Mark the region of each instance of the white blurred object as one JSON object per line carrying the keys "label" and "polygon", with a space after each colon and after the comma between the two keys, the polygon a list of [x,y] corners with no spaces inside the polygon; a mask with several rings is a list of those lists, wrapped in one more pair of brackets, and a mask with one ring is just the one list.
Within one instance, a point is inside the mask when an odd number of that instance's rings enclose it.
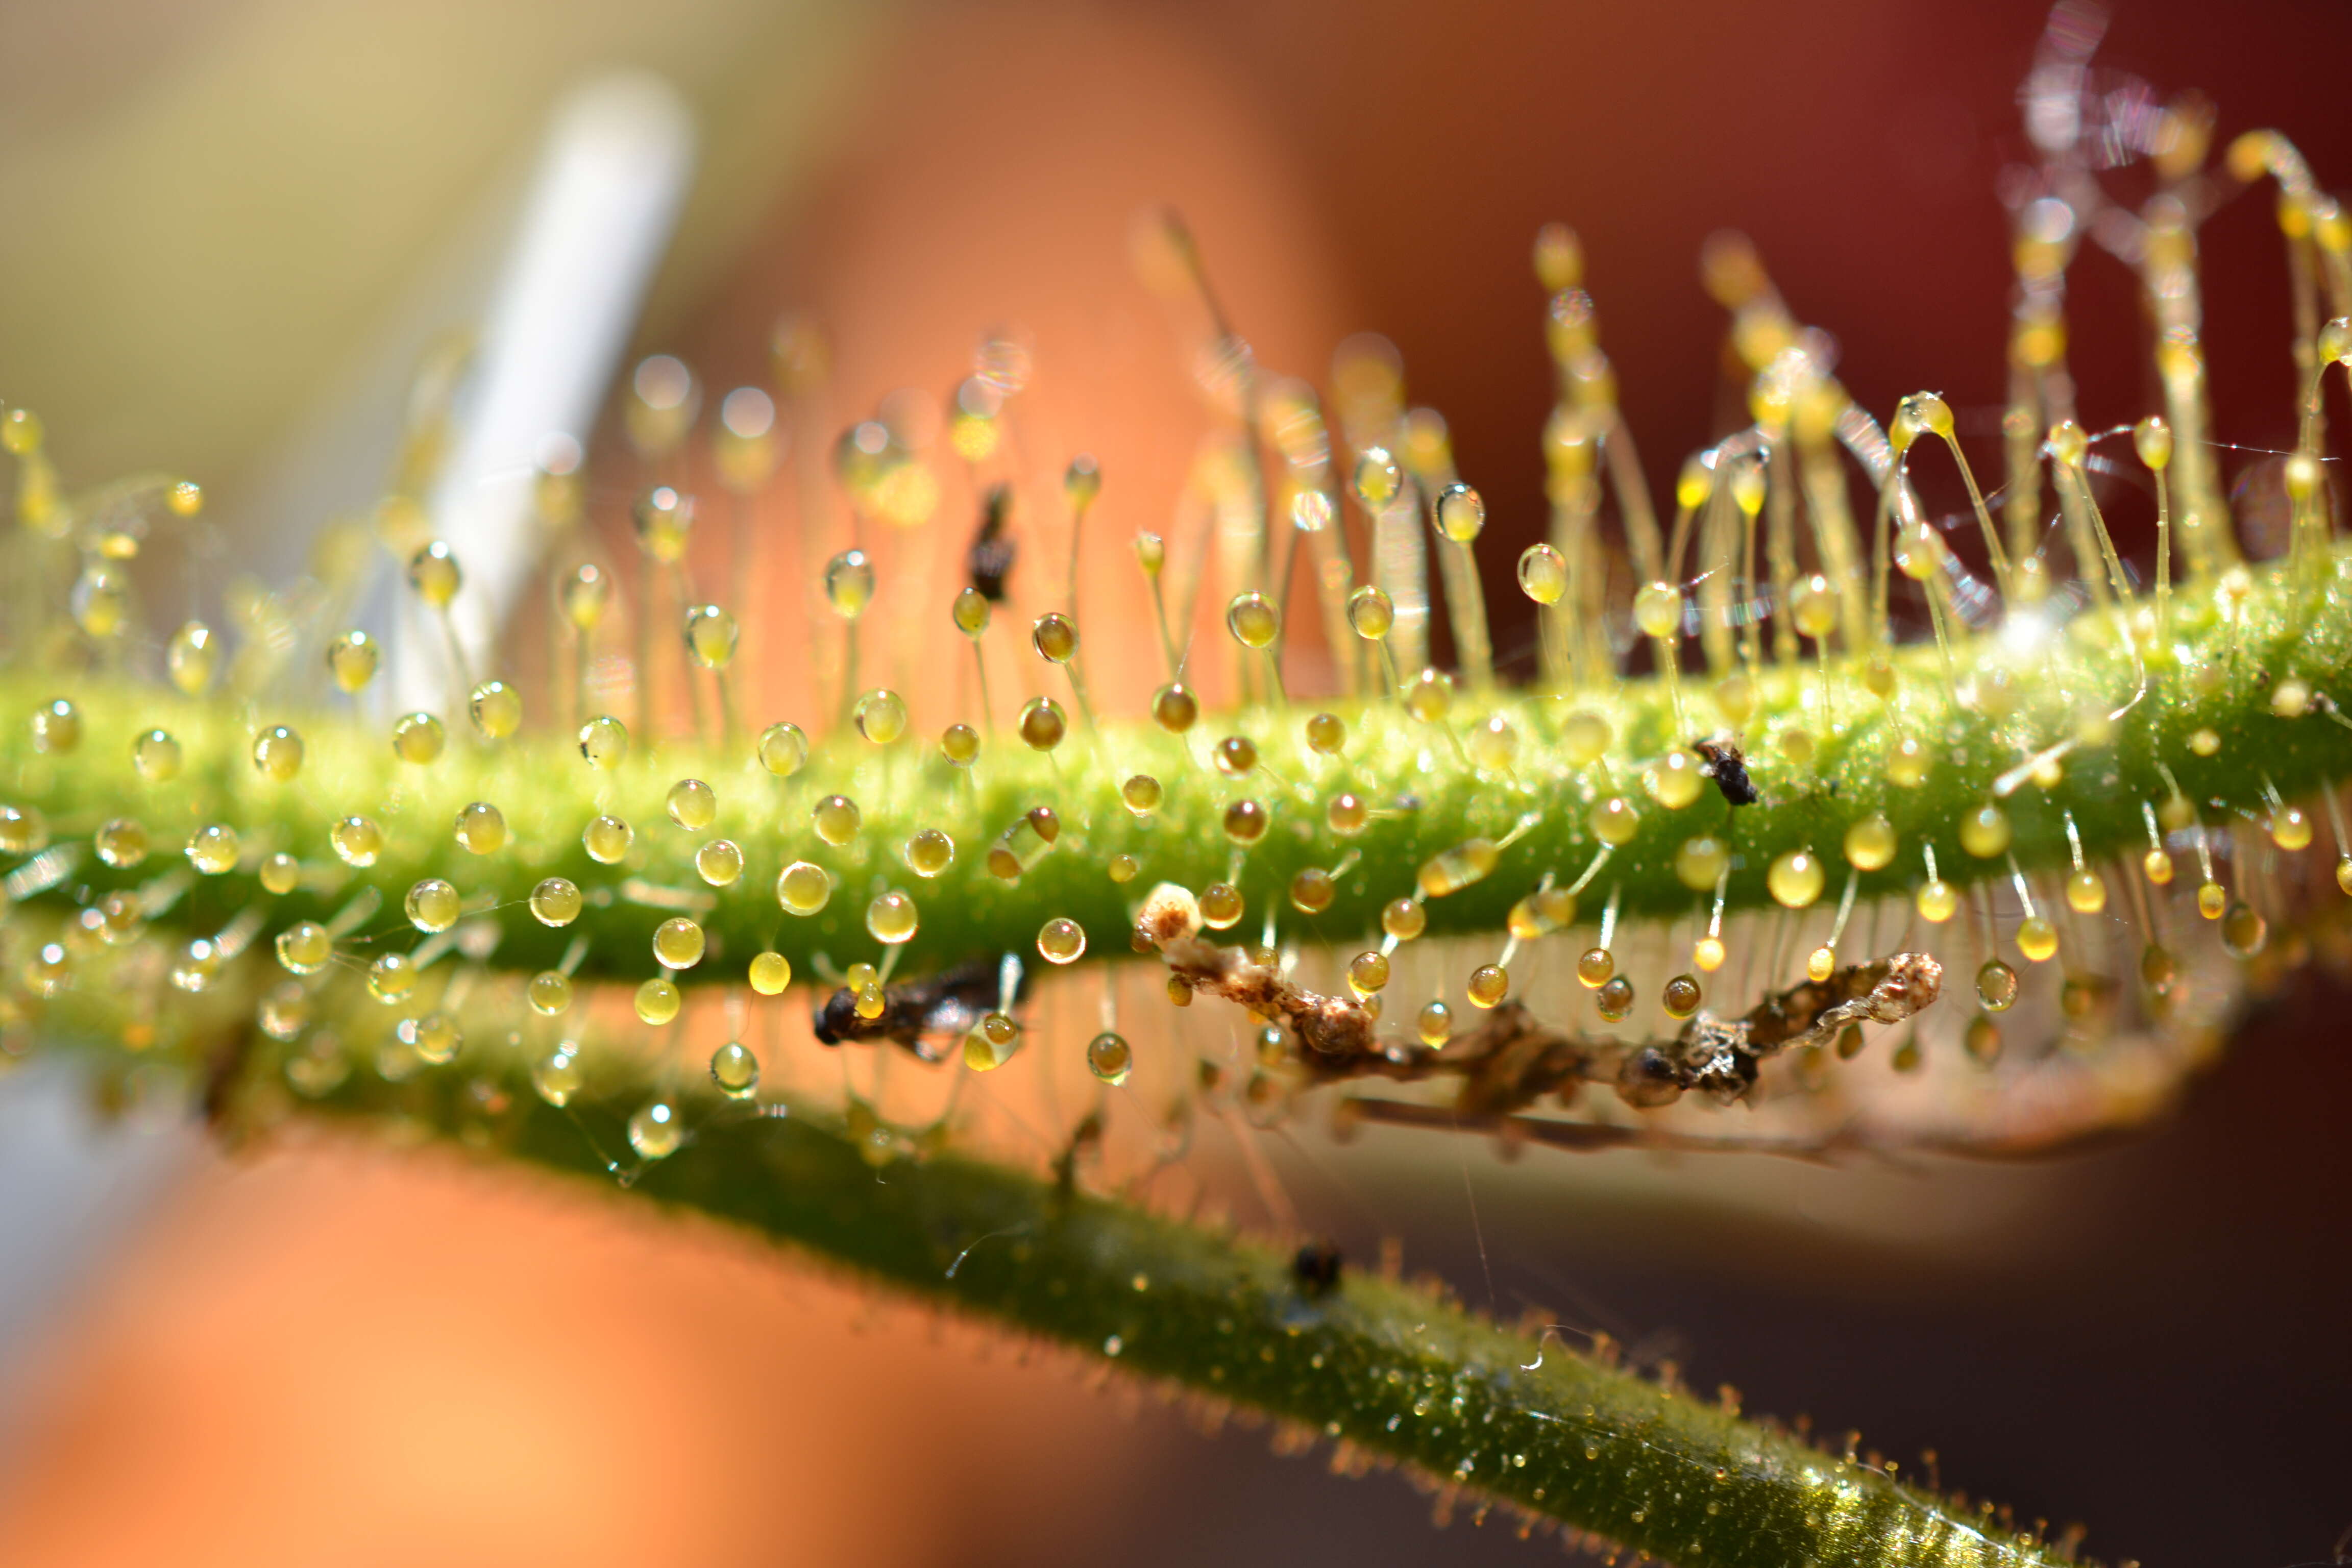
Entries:
{"label": "white blurred object", "polygon": [[[583,447],[667,247],[693,169],[696,137],[690,115],[679,95],[658,77],[629,72],[598,79],[571,93],[555,115],[502,270],[485,312],[447,464],[430,500],[434,526],[457,556],[466,582],[451,609],[464,647],[477,659],[486,651],[537,561],[541,541],[533,502],[534,464],[551,437],[568,437]],[[394,646],[394,700],[405,707],[436,707],[451,689],[436,634],[415,626]]]}

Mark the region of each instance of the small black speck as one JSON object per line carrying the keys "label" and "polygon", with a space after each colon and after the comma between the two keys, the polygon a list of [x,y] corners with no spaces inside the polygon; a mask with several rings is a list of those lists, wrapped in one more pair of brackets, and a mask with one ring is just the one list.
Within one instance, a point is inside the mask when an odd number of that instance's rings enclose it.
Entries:
{"label": "small black speck", "polygon": [[1303,1295],[1318,1298],[1329,1294],[1339,1284],[1342,1270],[1342,1255],[1335,1244],[1319,1240],[1303,1244],[1293,1259],[1292,1271]]}

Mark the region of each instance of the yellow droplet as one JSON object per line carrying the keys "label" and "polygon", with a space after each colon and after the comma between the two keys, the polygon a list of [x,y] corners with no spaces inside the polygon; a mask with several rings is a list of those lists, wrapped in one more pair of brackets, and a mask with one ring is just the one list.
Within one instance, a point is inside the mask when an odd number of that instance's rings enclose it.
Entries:
{"label": "yellow droplet", "polygon": [[718,809],[718,800],[714,790],[702,780],[688,778],[675,782],[666,795],[666,809],[672,821],[686,830],[698,832],[709,827],[715,819]]}
{"label": "yellow droplet", "polygon": [[2352,896],[2352,854],[2339,858],[2336,869],[2336,879],[2340,890],[2347,896]]}
{"label": "yellow droplet", "polygon": [[2209,880],[2200,885],[2196,895],[2197,907],[2201,917],[2208,920],[2221,920],[2228,906],[2227,891],[2217,882]]}
{"label": "yellow droplet", "polygon": [[1986,1011],[1997,1013],[2007,1010],[2016,1000],[2019,991],[2019,979],[2014,970],[2000,959],[1990,959],[1982,965],[1978,973],[1976,986],[1980,1004]]}
{"label": "yellow droplet", "polygon": [[1923,884],[1918,890],[1914,903],[1921,918],[1933,924],[1940,924],[1949,921],[1958,910],[1959,895],[1954,885],[1940,879],[1933,879]]}
{"label": "yellow droplet", "polygon": [[1347,735],[1345,722],[1338,716],[1328,712],[1318,712],[1308,718],[1304,727],[1307,742],[1310,750],[1322,756],[1337,756],[1345,749]]}
{"label": "yellow droplet", "polygon": [[562,580],[560,592],[560,606],[565,617],[578,632],[584,634],[593,629],[602,620],[609,596],[611,582],[593,563],[582,563]]}
{"label": "yellow droplet", "polygon": [[832,888],[831,877],[824,868],[805,860],[797,860],[787,866],[779,876],[776,889],[778,900],[785,911],[801,916],[812,916],[822,910],[829,900]]}
{"label": "yellow droplet", "polygon": [[411,558],[407,577],[412,587],[426,604],[437,609],[446,607],[455,598],[462,584],[462,574],[447,543],[434,540]]}
{"label": "yellow droplet", "polygon": [[856,838],[862,825],[862,814],[855,802],[845,796],[836,795],[824,797],[812,808],[811,820],[817,836],[827,845],[838,847],[846,845]]}
{"label": "yellow droplet", "polygon": [[619,720],[608,713],[593,717],[582,724],[577,733],[577,743],[581,754],[593,769],[607,770],[616,767],[627,755],[630,741],[626,726]]}
{"label": "yellow droplet", "polygon": [[1441,1048],[1452,1038],[1452,1024],[1450,1009],[1442,1002],[1433,1001],[1423,1006],[1416,1015],[1416,1032],[1423,1044],[1432,1049]]}
{"label": "yellow droplet", "polygon": [[1198,902],[1203,922],[1208,928],[1219,930],[1229,929],[1239,921],[1244,912],[1244,900],[1239,891],[1229,884],[1220,882],[1209,885],[1200,895]]}
{"label": "yellow droplet", "polygon": [[876,745],[888,745],[901,737],[908,727],[908,712],[905,701],[895,691],[878,689],[867,692],[860,698],[855,711],[855,723],[862,738]]}
{"label": "yellow droplet", "polygon": [[1336,883],[1328,872],[1321,868],[1309,867],[1294,875],[1289,889],[1289,899],[1293,907],[1302,913],[1318,914],[1328,909],[1336,896]]}
{"label": "yellow droplet", "polygon": [[1076,656],[1079,644],[1079,637],[1074,623],[1068,616],[1056,612],[1039,616],[1033,625],[1033,647],[1041,658],[1052,663],[1065,664]]}
{"label": "yellow droplet", "polygon": [[919,929],[919,912],[914,900],[904,892],[890,889],[870,901],[866,919],[866,928],[875,939],[887,944],[900,944],[911,940]]}
{"label": "yellow droplet", "polygon": [[1675,869],[1677,879],[1692,891],[1707,892],[1714,889],[1729,859],[1729,848],[1723,840],[1711,835],[1700,835],[1684,841],[1676,849]]}
{"label": "yellow droplet", "polygon": [[337,638],[328,648],[326,659],[331,677],[339,688],[346,693],[355,693],[364,689],[373,678],[380,664],[381,646],[363,630],[352,630]]}
{"label": "yellow droplet", "polygon": [[469,715],[478,731],[493,741],[511,736],[520,728],[523,715],[523,705],[520,692],[504,681],[493,679],[476,685],[469,696]]}
{"label": "yellow droplet", "polygon": [[178,628],[167,647],[167,670],[174,686],[188,696],[201,695],[210,684],[218,663],[218,640],[213,631],[202,622],[189,621]]}
{"label": "yellow droplet", "polygon": [[2144,465],[2153,471],[2162,471],[2168,467],[2173,448],[2172,432],[2165,420],[2159,416],[2148,416],[2141,419],[2134,427],[2134,447]]}
{"label": "yellow droplet", "polygon": [[1540,606],[1557,603],[1565,592],[1568,583],[1566,562],[1558,550],[1549,544],[1539,543],[1527,548],[1519,557],[1517,572],[1518,584],[1527,597]]}
{"label": "yellow droplet", "polygon": [[300,773],[305,749],[299,734],[288,726],[278,725],[264,729],[256,739],[252,750],[253,765],[266,777],[277,783],[289,782]]}
{"label": "yellow droplet", "polygon": [[1433,668],[1424,668],[1406,688],[1403,694],[1404,705],[1412,717],[1424,723],[1436,724],[1444,721],[1451,710],[1454,685],[1450,675]]}
{"label": "yellow droplet", "polygon": [[388,1005],[397,1003],[413,990],[416,983],[417,970],[414,961],[404,954],[391,952],[376,958],[369,967],[367,982],[370,991],[378,1000]]}
{"label": "yellow droplet", "polygon": [[1163,799],[1163,789],[1159,780],[1150,774],[1137,774],[1129,777],[1121,785],[1122,801],[1129,811],[1139,816],[1146,816],[1159,808]]}
{"label": "yellow droplet", "polygon": [[1235,845],[1245,847],[1255,844],[1264,837],[1271,819],[1266,808],[1257,801],[1245,799],[1231,804],[1223,813],[1223,826],[1226,837]]}
{"label": "yellow droplet", "polygon": [[373,866],[383,849],[384,839],[381,827],[370,818],[355,816],[340,819],[330,829],[331,845],[338,858],[348,865],[362,868]]}
{"label": "yellow droplet", "polygon": [[905,862],[914,874],[926,879],[935,878],[950,868],[954,857],[954,845],[949,834],[936,828],[925,828],[919,831],[909,838],[902,852]]}
{"label": "yellow droplet", "polygon": [[1726,946],[1718,937],[1707,936],[1698,940],[1693,946],[1693,963],[1700,972],[1711,973],[1719,969],[1727,957]]}
{"label": "yellow droplet", "polygon": [[1162,729],[1170,733],[1181,734],[1189,731],[1197,721],[1199,714],[1198,700],[1192,692],[1180,682],[1160,688],[1155,695],[1152,705],[1153,719]]}
{"label": "yellow droplet", "polygon": [[823,578],[828,605],[843,618],[854,620],[863,614],[872,599],[876,577],[870,559],[860,550],[850,550],[835,555],[828,563]]}
{"label": "yellow droplet", "polygon": [[1057,917],[1045,922],[1037,939],[1038,951],[1048,962],[1057,964],[1068,964],[1082,956],[1087,947],[1086,932],[1077,923],[1066,918]]}
{"label": "yellow droplet", "polygon": [[1422,864],[1417,873],[1417,884],[1423,900],[1446,897],[1489,876],[1499,863],[1500,850],[1492,840],[1483,837],[1473,837],[1442,851]]}
{"label": "yellow droplet", "polygon": [[1380,446],[1363,448],[1352,474],[1352,487],[1358,498],[1367,510],[1375,512],[1388,505],[1401,491],[1403,481],[1402,471],[1389,451]]}
{"label": "yellow droplet", "polygon": [[705,952],[706,939],[702,928],[693,920],[684,917],[671,917],[657,927],[652,941],[652,949],[656,962],[667,969],[681,970],[692,967],[699,963]]}
{"label": "yellow droplet", "polygon": [[1634,622],[1643,633],[1654,638],[1664,638],[1674,636],[1680,628],[1684,616],[1684,605],[1680,592],[1670,584],[1653,581],[1636,591],[1633,609]]}
{"label": "yellow droplet", "polygon": [[1061,742],[1066,732],[1066,719],[1059,705],[1048,698],[1031,699],[1024,706],[1019,720],[1018,731],[1023,741],[1034,751],[1050,752]]}
{"label": "yellow droplet", "polygon": [[1898,847],[1897,835],[1891,823],[1882,815],[1874,815],[1861,819],[1849,827],[1844,837],[1843,850],[1849,864],[1861,871],[1877,871],[1891,863]]}
{"label": "yellow droplet", "polygon": [[441,756],[446,734],[439,720],[430,713],[419,711],[407,714],[395,721],[393,731],[393,744],[395,754],[401,761],[416,765],[428,765]]}
{"label": "yellow droplet", "polygon": [[2106,900],[2106,888],[2103,879],[2095,871],[2085,868],[2072,873],[2065,885],[2065,898],[2070,908],[2080,914],[2097,914],[2105,909]]}
{"label": "yellow droplet", "polygon": [[1631,980],[1622,974],[1612,978],[1599,988],[1595,995],[1596,1009],[1602,1019],[1612,1023],[1622,1021],[1631,1014],[1635,1001],[1635,994]]}
{"label": "yellow droplet", "polygon": [[1808,908],[1818,900],[1825,884],[1825,870],[1816,856],[1805,848],[1783,853],[1773,860],[1767,873],[1768,890],[1778,903],[1793,910]]}
{"label": "yellow droplet", "polygon": [[790,962],[782,953],[772,951],[766,951],[755,955],[751,962],[748,972],[749,982],[753,991],[760,994],[771,996],[779,994],[788,988],[793,973]]}
{"label": "yellow droplet", "polygon": [[771,726],[762,733],[758,749],[759,761],[766,770],[777,777],[789,777],[798,773],[806,762],[809,747],[805,734],[795,724],[782,722]]}
{"label": "yellow droplet", "polygon": [[1647,766],[1643,774],[1643,790],[1659,804],[1670,810],[1685,809],[1699,798],[1706,782],[1697,759],[1690,752],[1677,749]]}
{"label": "yellow droplet", "polygon": [[1426,928],[1427,919],[1426,910],[1416,899],[1394,899],[1382,908],[1381,925],[1384,934],[1401,942],[1412,941],[1421,936]]}
{"label": "yellow droplet", "polygon": [[262,889],[274,895],[282,895],[291,892],[300,880],[300,864],[291,856],[279,851],[266,858],[259,868],[258,877]]}
{"label": "yellow droplet", "polygon": [[694,500],[668,485],[658,486],[638,498],[632,507],[632,521],[638,547],[651,561],[667,564],[680,562],[687,554],[696,517]]}
{"label": "yellow droplet", "polygon": [[583,831],[583,845],[591,858],[602,864],[616,864],[627,854],[634,838],[634,831],[625,821],[607,815],[601,815],[592,819]]}
{"label": "yellow droplet", "polygon": [[462,899],[456,886],[444,879],[430,877],[414,883],[404,897],[404,907],[407,918],[417,930],[430,934],[446,931],[455,925],[462,911]]}
{"label": "yellow droplet", "polygon": [[969,637],[977,639],[985,633],[991,620],[992,607],[989,600],[974,589],[967,587],[959,592],[951,605],[951,618],[958,628]]}
{"label": "yellow droplet", "polygon": [[1905,737],[1888,752],[1887,768],[1889,782],[1899,787],[1907,789],[1917,788],[1925,782],[1930,768],[1927,747],[1916,738]]}
{"label": "yellow droplet", "polygon": [[739,1042],[728,1042],[718,1047],[710,1059],[709,1071],[714,1084],[730,1099],[741,1100],[750,1098],[756,1093],[760,1074],[760,1066],[755,1054]]}
{"label": "yellow droplet", "polygon": [[1615,972],[1615,960],[1612,952],[1605,947],[1596,947],[1585,951],[1577,961],[1576,971],[1578,981],[1589,989],[1597,989],[1609,981]]}
{"label": "yellow droplet", "polygon": [[332,959],[333,944],[331,936],[321,925],[305,921],[289,927],[278,935],[275,944],[278,960],[282,966],[294,974],[307,975],[322,970]]}
{"label": "yellow droplet", "polygon": [[1668,1016],[1679,1019],[1688,1018],[1696,1013],[1703,1001],[1702,988],[1695,976],[1685,974],[1674,977],[1667,982],[1662,992],[1662,1005]]}
{"label": "yellow droplet", "polygon": [[667,978],[658,976],[646,981],[639,986],[635,997],[635,1009],[641,1021],[652,1026],[663,1026],[675,1019],[682,1005],[682,994],[678,987]]}
{"label": "yellow droplet", "polygon": [[143,826],[132,818],[115,818],[101,825],[93,837],[93,846],[102,863],[118,869],[134,867],[145,859],[149,852],[149,837]]}
{"label": "yellow droplet", "polygon": [[481,856],[494,853],[507,844],[508,827],[502,814],[494,804],[477,801],[462,808],[456,817],[455,832],[457,842],[471,853]]}
{"label": "yellow droplet", "polygon": [[1572,766],[1584,767],[1594,763],[1605,753],[1612,739],[1612,728],[1604,718],[1587,710],[1570,714],[1562,723],[1559,734],[1559,743],[1562,753]]}
{"label": "yellow droplet", "polygon": [[1632,841],[1639,830],[1638,816],[1631,801],[1622,796],[1609,796],[1599,801],[1590,809],[1587,820],[1588,826],[1597,839],[1612,847],[1621,847]]}
{"label": "yellow droplet", "polygon": [[1122,885],[1132,881],[1141,869],[1140,861],[1134,855],[1122,852],[1112,856],[1107,866],[1107,874],[1113,883]]}
{"label": "yellow droplet", "polygon": [[1347,602],[1347,615],[1350,626],[1359,637],[1369,641],[1378,641],[1388,636],[1394,624],[1394,606],[1391,596],[1379,587],[1367,584],[1354,588]]}
{"label": "yellow droplet", "polygon": [[572,986],[570,978],[559,971],[550,970],[538,973],[526,984],[526,998],[529,1005],[542,1016],[556,1016],[569,1009],[572,999]]}
{"label": "yellow droplet", "polygon": [[2221,919],[2221,931],[2224,946],[2234,955],[2242,958],[2252,957],[2260,952],[2266,942],[2268,922],[2249,904],[2242,900],[2231,902]]}
{"label": "yellow droplet", "polygon": [[1326,811],[1327,823],[1333,832],[1342,837],[1353,837],[1363,831],[1370,819],[1370,808],[1357,795],[1344,791],[1331,797]]}
{"label": "yellow droplet", "polygon": [[[686,1126],[677,1118],[677,1107],[666,1100],[655,1100],[637,1109],[637,1114],[628,1120],[628,1146],[637,1151],[637,1159],[668,1159],[685,1141]],[[668,1018],[648,1018],[644,988],[668,984],[668,980],[648,980],[637,992],[637,1016],[650,1023],[668,1023]],[[670,1019],[677,1016],[677,1008],[670,1005]],[[654,1012],[661,1008],[661,1002],[653,1002]]]}
{"label": "yellow droplet", "polygon": [[697,664],[705,668],[720,671],[730,666],[740,640],[740,626],[734,615],[716,604],[705,604],[688,610],[685,620],[684,637],[688,654]]}
{"label": "yellow droplet", "polygon": [[705,842],[697,851],[695,860],[696,872],[709,886],[723,888],[730,886],[740,878],[745,863],[745,857],[740,846],[729,839],[719,838]]}
{"label": "yellow droplet", "polygon": [[1130,1074],[1133,1059],[1131,1047],[1127,1040],[1115,1032],[1105,1032],[1098,1035],[1090,1042],[1087,1051],[1087,1059],[1089,1069],[1097,1079],[1115,1087],[1124,1084]]}
{"label": "yellow droplet", "polygon": [[2016,941],[2020,951],[2029,961],[2039,963],[2054,957],[2058,949],[2059,940],[2056,929],[2048,920],[2037,915],[2029,917],[2021,921],[2016,934]]}
{"label": "yellow droplet", "polygon": [[1475,540],[1483,530],[1486,518],[1486,505],[1478,492],[1467,484],[1455,483],[1446,487],[1439,495],[1435,508],[1437,530],[1448,540],[1466,544]]}
{"label": "yellow droplet", "polygon": [[1475,969],[1465,985],[1466,997],[1475,1007],[1490,1009],[1499,1005],[1507,994],[1509,983],[1507,971],[1498,964],[1486,964]]}
{"label": "yellow droplet", "polygon": [[1229,603],[1226,614],[1226,626],[1235,640],[1253,649],[1265,649],[1274,642],[1280,630],[1280,614],[1270,599],[1262,594],[1251,590],[1235,595]]}
{"label": "yellow droplet", "polygon": [[2004,812],[1997,805],[1987,801],[1962,816],[1958,827],[1958,837],[1963,849],[1977,858],[1991,858],[2001,855],[2010,847],[2012,837],[2011,826]]}
{"label": "yellow droplet", "polygon": [[187,858],[198,872],[207,875],[222,875],[235,868],[239,854],[239,839],[235,828],[224,824],[212,824],[198,828],[189,838],[184,850]]}
{"label": "yellow droplet", "polygon": [[2218,753],[2222,742],[2220,734],[2210,727],[2200,727],[2189,736],[2188,744],[2192,753],[2200,758],[2209,758]]}
{"label": "yellow droplet", "polygon": [[1833,949],[1825,945],[1817,948],[1808,956],[1806,969],[1808,979],[1817,983],[1827,981],[1835,971],[1836,958]]}
{"label": "yellow droplet", "polygon": [[970,725],[959,722],[950,725],[942,733],[940,748],[944,758],[952,764],[961,767],[968,767],[977,759],[981,749],[981,735]]}
{"label": "yellow droplet", "polygon": [[2282,850],[2298,852],[2307,847],[2312,841],[2314,829],[2310,817],[2299,806],[2287,805],[2273,810],[2268,826],[2273,842]]}
{"label": "yellow droplet", "polygon": [[1391,976],[1391,963],[1387,956],[1377,951],[1368,951],[1358,953],[1349,963],[1348,978],[1350,988],[1360,997],[1372,995],[1381,991],[1388,984]]}
{"label": "yellow droplet", "polygon": [[136,771],[149,782],[164,782],[178,776],[183,763],[183,752],[180,743],[168,732],[161,729],[150,729],[136,736],[132,747],[132,759]]}

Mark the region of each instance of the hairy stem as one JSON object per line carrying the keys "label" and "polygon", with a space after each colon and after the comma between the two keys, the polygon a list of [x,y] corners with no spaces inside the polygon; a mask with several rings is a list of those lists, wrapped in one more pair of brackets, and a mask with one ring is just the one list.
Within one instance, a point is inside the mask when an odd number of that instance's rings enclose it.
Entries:
{"label": "hairy stem", "polygon": [[[1302,1279],[1272,1247],[952,1152],[919,1159],[887,1152],[856,1125],[799,1104],[737,1105],[709,1090],[670,1098],[688,1132],[676,1153],[647,1163],[632,1155],[624,1121],[663,1079],[658,1062],[623,1050],[594,1051],[585,1084],[562,1110],[533,1093],[528,1064],[494,1017],[470,1016],[457,1065],[395,1083],[355,1071],[301,1115],[359,1118],[430,1132],[566,1173],[741,1225],[894,1289],[1070,1347],[1108,1364],[1276,1417],[1355,1457],[1411,1466],[1475,1507],[1491,1500],[1691,1568],[1794,1564],[2033,1564],[2058,1560],[2041,1543],[2011,1536],[1860,1461],[1836,1458],[1722,1407],[1481,1319],[1430,1289],[1350,1269],[1328,1288]],[[158,1050],[201,1057],[216,1030],[232,1040],[242,995],[209,991],[163,1022],[164,1040],[126,1052],[122,988],[90,983],[58,996],[41,1021],[45,1037],[120,1069],[155,1060]],[[227,1125],[254,1131],[294,1111],[276,1047],[266,1041],[215,1060],[213,1109]],[[320,1023],[362,1033],[369,1021],[350,1010]]]}

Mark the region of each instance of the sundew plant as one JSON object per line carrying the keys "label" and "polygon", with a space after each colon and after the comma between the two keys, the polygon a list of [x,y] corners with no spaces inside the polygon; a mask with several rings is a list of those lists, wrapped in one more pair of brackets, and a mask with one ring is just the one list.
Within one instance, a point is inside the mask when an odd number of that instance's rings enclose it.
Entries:
{"label": "sundew plant", "polygon": [[[1974,469],[1939,395],[1864,410],[1748,243],[1721,235],[1700,259],[1741,372],[1742,422],[1651,492],[1569,228],[1535,237],[1559,400],[1545,431],[1549,527],[1515,564],[1538,645],[1527,680],[1505,681],[1479,574],[1487,510],[1383,344],[1352,339],[1318,388],[1259,365],[1179,217],[1144,224],[1139,260],[1189,321],[1217,435],[1166,532],[1113,535],[1089,511],[1118,474],[1021,439],[1026,349],[992,336],[942,405],[798,440],[826,374],[823,337],[805,321],[777,329],[772,384],[713,395],[666,355],[629,377],[614,451],[553,448],[537,480],[542,604],[486,642],[464,632],[467,561],[425,505],[450,405],[425,397],[399,478],[365,527],[331,531],[301,584],[234,595],[226,626],[156,619],[148,545],[202,514],[198,482],[149,475],[81,489],[56,471],[33,410],[0,413],[16,480],[0,727],[0,1044],[84,1058],[104,1094],[184,1095],[231,1141],[303,1117],[422,1132],[731,1221],[854,1272],[1330,1447],[1339,1468],[1402,1468],[1452,1507],[1675,1564],[2020,1563],[2073,1557],[2074,1542],[1843,1447],[1482,1315],[1310,1238],[1197,1224],[1162,1195],[1197,1127],[1410,1130],[1560,1161],[1600,1147],[1769,1150],[1818,1160],[1902,1150],[2035,1151],[2144,1121],[2220,1048],[2247,1000],[2342,937],[2352,863],[2338,783],[2352,770],[2352,630],[2323,394],[2352,353],[2352,221],[2276,131],[2220,142],[2202,100],[2093,98],[2055,32],[2024,100],[2039,166],[2011,203],[2016,280],[1997,472]],[[2244,527],[2226,496],[2200,348],[2198,227],[2226,201],[2276,203],[2300,421],[2282,528]],[[2124,270],[2144,302],[2157,401],[2127,427],[2084,429],[2067,366],[2066,294],[2076,263]],[[747,506],[772,485],[808,498],[805,603],[729,602],[759,541]],[[1093,627],[1149,623],[1156,693],[1133,713],[1089,697]],[[795,712],[756,711],[747,669],[798,637],[816,677]],[[2105,510],[2134,489],[2154,498],[2154,553],[2119,552]],[[952,629],[953,665],[905,679],[909,628]],[[368,577],[389,564],[406,584],[395,622],[361,626]],[[1947,516],[1922,502],[1914,471],[1950,464],[1970,504]],[[1132,557],[1122,588],[1082,600],[1080,558]],[[392,700],[394,664],[421,669],[437,701]],[[960,471],[981,515],[940,504]]]}

